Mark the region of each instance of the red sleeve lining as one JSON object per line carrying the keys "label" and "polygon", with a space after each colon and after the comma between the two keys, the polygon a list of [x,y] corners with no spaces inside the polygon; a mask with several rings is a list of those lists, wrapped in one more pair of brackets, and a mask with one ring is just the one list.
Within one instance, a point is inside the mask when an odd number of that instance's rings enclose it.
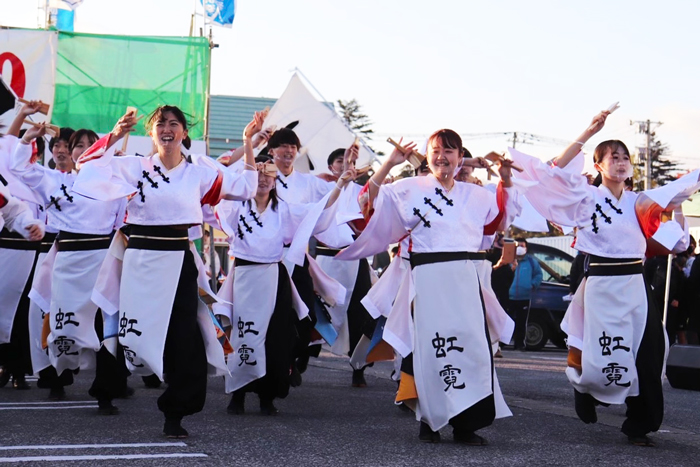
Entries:
{"label": "red sleeve lining", "polygon": [[221,191],[223,180],[223,176],[222,172],[218,172],[216,179],[209,190],[201,200],[201,205],[207,205],[214,206],[218,204],[221,199]]}
{"label": "red sleeve lining", "polygon": [[502,221],[505,214],[505,199],[506,193],[501,181],[497,186],[496,196],[497,200],[497,204],[499,211],[497,215],[493,221],[488,224],[484,226],[484,235],[491,235],[495,234]]}

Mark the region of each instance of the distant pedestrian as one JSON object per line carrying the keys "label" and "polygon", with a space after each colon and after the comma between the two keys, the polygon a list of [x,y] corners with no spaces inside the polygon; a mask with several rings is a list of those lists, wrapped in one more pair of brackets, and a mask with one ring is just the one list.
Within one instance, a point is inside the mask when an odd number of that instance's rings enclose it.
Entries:
{"label": "distant pedestrian", "polygon": [[532,291],[538,288],[541,282],[543,277],[541,268],[537,260],[531,255],[527,254],[527,241],[523,238],[517,238],[516,259],[511,267],[514,272],[514,277],[509,290],[509,313],[515,321],[514,344],[516,350],[525,350],[525,345],[526,329],[530,306]]}

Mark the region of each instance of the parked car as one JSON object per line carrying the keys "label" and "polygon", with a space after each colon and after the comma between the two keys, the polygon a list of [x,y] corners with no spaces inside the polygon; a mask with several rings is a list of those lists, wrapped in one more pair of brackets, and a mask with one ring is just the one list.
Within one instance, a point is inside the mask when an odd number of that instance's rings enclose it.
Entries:
{"label": "parked car", "polygon": [[561,348],[566,348],[566,334],[561,331],[560,324],[570,302],[562,299],[569,294],[569,276],[572,262],[574,258],[566,252],[550,246],[528,242],[528,252],[538,260],[543,272],[543,280],[539,288],[533,292],[531,299],[531,305],[526,333],[526,348],[532,350],[538,350],[544,347],[548,341]]}

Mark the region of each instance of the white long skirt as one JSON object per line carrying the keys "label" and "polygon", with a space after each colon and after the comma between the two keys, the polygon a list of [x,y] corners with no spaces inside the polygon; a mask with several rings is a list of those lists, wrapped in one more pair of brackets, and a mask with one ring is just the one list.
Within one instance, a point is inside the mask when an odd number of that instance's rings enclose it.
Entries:
{"label": "white long skirt", "polygon": [[19,250],[0,248],[0,291],[0,344],[9,343],[14,320],[18,305],[25,287],[30,277],[32,267],[36,253],[34,250]]}

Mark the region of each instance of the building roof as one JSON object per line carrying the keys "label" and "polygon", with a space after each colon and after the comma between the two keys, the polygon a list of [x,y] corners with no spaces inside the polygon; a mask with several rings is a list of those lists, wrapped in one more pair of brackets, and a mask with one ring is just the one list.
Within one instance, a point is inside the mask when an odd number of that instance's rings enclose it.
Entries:
{"label": "building roof", "polygon": [[251,120],[255,111],[259,111],[267,107],[272,107],[277,100],[276,98],[212,95],[210,100],[209,123],[210,132],[209,147],[210,156],[216,157],[227,150],[242,146],[242,134],[245,127]]}

